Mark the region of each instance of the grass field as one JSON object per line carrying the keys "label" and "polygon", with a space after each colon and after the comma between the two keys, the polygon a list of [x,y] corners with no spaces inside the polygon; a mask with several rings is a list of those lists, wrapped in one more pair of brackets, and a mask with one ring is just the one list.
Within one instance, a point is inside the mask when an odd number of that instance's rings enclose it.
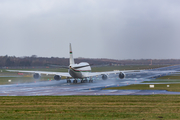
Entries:
{"label": "grass field", "polygon": [[33,96],[25,97],[27,96],[12,97],[6,96],[8,97],[0,97],[0,119],[42,119],[46,120],[63,119],[101,119],[106,120],[110,119],[110,120],[114,119],[137,120],[141,120],[164,119],[180,119],[180,96],[172,95],[156,95],[154,96]]}
{"label": "grass field", "polygon": [[168,79],[179,79],[180,81],[180,75],[173,75],[169,76],[165,76],[157,78],[157,80],[161,79],[159,80]]}
{"label": "grass field", "polygon": [[[148,86],[152,84],[139,84],[130,85],[126,86],[118,87],[104,88],[107,89],[112,89],[121,90],[119,89],[128,90],[165,90],[177,92],[180,92],[180,83],[176,83],[178,84],[154,84],[154,88],[148,88],[150,87]],[[167,87],[167,85],[170,85],[170,87]]]}
{"label": "grass field", "polygon": [[143,83],[147,83],[151,84],[154,83],[158,83],[169,84],[180,83],[180,79],[156,79],[154,80],[141,82]]}

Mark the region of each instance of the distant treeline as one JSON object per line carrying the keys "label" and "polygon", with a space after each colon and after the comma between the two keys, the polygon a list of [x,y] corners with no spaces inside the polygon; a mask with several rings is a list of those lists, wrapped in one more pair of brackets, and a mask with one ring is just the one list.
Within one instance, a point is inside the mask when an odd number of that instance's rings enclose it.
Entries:
{"label": "distant treeline", "polygon": [[[51,57],[52,58],[44,57],[38,57],[35,55],[33,55],[29,57],[21,57],[9,56],[5,55],[7,56],[0,56],[0,67],[14,67],[21,66],[25,67],[36,66],[45,66],[56,65],[65,66],[69,65],[69,58],[65,58]],[[180,59],[140,59],[122,60],[108,59],[100,58],[102,59],[94,58],[76,58],[75,61],[77,63],[83,62],[87,62],[94,65],[152,65],[169,65],[180,64]]]}

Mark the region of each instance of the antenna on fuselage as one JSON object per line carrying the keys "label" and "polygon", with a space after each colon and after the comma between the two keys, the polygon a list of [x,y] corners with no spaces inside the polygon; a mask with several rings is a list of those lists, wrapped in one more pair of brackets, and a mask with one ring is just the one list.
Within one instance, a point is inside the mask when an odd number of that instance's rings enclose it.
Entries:
{"label": "antenna on fuselage", "polygon": [[71,44],[71,42],[69,46],[70,50],[70,65],[73,64],[74,64],[74,60],[72,51]]}

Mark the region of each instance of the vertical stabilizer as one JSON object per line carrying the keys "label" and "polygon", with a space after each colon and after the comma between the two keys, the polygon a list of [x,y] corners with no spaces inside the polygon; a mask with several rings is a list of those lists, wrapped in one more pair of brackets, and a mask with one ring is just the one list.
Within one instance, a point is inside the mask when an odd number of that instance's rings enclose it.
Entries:
{"label": "vertical stabilizer", "polygon": [[71,42],[69,47],[70,49],[70,65],[73,64],[74,64],[74,60],[72,51],[71,44]]}

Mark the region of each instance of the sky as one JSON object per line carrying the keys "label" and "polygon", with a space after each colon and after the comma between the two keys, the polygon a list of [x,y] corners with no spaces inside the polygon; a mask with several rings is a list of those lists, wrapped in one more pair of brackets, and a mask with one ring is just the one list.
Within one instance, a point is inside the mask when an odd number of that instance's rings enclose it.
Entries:
{"label": "sky", "polygon": [[180,0],[0,0],[0,57],[5,55],[21,57],[26,56],[36,55],[40,57],[69,57],[69,43],[72,43],[73,54],[75,58],[81,57],[90,58],[128,59],[180,59],[180,4]]}

